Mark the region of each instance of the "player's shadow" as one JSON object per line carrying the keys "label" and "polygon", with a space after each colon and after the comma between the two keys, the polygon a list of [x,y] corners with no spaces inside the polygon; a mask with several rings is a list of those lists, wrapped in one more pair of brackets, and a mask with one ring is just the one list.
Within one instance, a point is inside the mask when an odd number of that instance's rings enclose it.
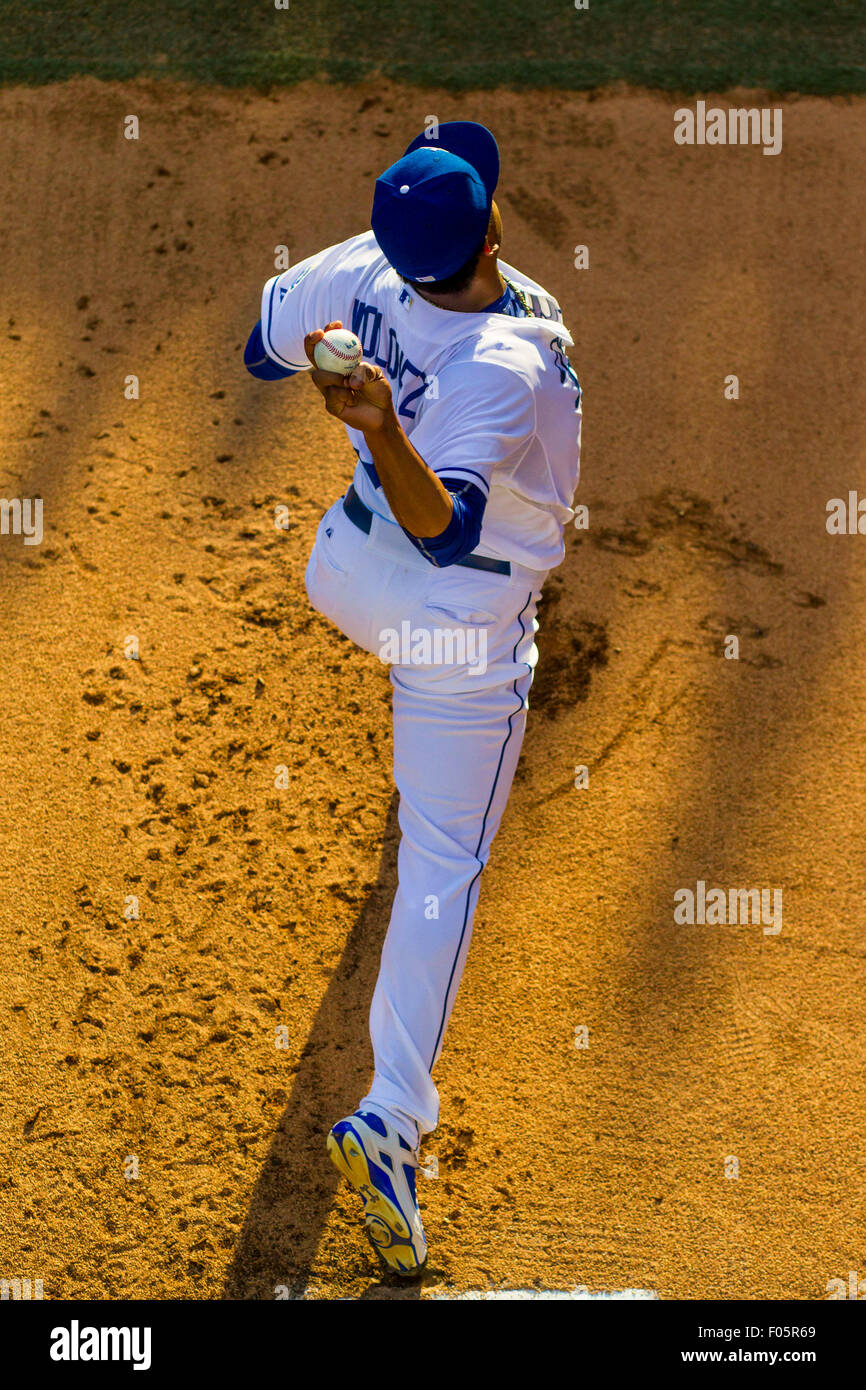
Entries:
{"label": "player's shadow", "polygon": [[291,1297],[303,1296],[340,1179],[325,1153],[325,1137],[334,1121],[354,1109],[369,1083],[373,1062],[368,1030],[368,1012],[397,879],[398,797],[394,791],[387,815],[377,879],[347,939],[345,948],[317,1012],[301,1054],[292,1090],[262,1171],[256,1183],[223,1290],[223,1299],[273,1299],[278,1286],[287,1286]]}

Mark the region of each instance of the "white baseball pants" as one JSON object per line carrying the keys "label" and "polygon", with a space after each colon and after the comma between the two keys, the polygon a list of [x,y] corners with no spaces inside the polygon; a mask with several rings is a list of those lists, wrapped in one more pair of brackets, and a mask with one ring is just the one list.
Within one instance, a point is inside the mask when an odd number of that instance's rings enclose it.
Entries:
{"label": "white baseball pants", "polygon": [[380,1112],[415,1149],[420,1137],[437,1125],[439,1098],[431,1077],[464,968],[483,869],[506,804],[523,739],[529,690],[536,658],[536,610],[545,574],[512,564],[510,576],[456,566],[436,569],[417,552],[398,526],[374,515],[368,536],[346,516],[340,499],[322,518],[304,580],[311,603],[358,645],[388,661],[393,688],[394,774],[399,796],[398,884],[369,1017],[376,1073],[360,1108]]}

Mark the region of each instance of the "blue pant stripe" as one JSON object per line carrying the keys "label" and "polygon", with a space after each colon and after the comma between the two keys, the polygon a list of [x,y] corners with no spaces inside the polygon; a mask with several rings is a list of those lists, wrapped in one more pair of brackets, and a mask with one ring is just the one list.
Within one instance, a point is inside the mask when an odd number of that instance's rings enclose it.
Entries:
{"label": "blue pant stripe", "polygon": [[[479,860],[479,867],[467,890],[463,923],[445,994],[441,1021],[428,1070],[432,1070],[446,1022],[448,1001],[468,922],[471,893],[485,865]],[[497,768],[487,805],[484,814],[475,853],[477,860],[483,842],[487,819],[494,797],[504,757],[505,751],[513,731],[513,719],[523,706],[523,700],[519,701],[518,708],[508,717],[508,730],[501,747]],[[521,635],[515,643],[512,659],[516,661],[517,649],[526,632],[522,619],[524,614],[532,599],[531,591],[526,603],[518,616],[521,628]],[[515,678],[512,689],[517,696],[517,678]]]}

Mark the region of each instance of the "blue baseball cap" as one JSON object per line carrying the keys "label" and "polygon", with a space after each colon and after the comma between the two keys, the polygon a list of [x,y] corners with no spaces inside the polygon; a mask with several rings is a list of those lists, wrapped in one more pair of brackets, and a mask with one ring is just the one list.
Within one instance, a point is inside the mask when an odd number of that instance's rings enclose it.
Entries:
{"label": "blue baseball cap", "polygon": [[402,158],[385,170],[376,182],[371,223],[376,240],[390,264],[407,279],[429,282],[445,279],[465,264],[487,233],[493,196],[499,176],[499,152],[491,131],[475,122],[449,122],[440,124],[432,140],[425,131],[411,142]]}

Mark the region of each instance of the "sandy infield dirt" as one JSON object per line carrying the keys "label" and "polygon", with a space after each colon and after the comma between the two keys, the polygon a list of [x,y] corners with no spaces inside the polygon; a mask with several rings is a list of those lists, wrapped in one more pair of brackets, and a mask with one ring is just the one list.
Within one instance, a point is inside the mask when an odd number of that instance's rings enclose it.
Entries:
{"label": "sandy infield dirt", "polygon": [[[42,545],[0,535],[0,950],[2,1049],[0,1276],[43,1278],[45,1297],[130,1298],[409,1297],[502,1285],[656,1289],[663,1298],[824,1298],[828,1279],[866,1273],[863,1184],[866,661],[863,536],[828,536],[824,508],[863,481],[865,210],[853,173],[866,162],[862,101],[785,98],[783,152],[674,145],[672,97],[631,92],[455,96],[376,83],[345,90],[308,85],[268,97],[141,82],[120,87],[79,79],[61,87],[0,92],[1,495],[45,499]],[[396,843],[387,672],[309,609],[302,578],[319,515],[349,482],[354,457],[308,381],[255,383],[240,359],[278,243],[298,258],[367,227],[374,175],[400,154],[428,113],[484,120],[502,145],[503,253],[561,299],[585,396],[582,501],[591,515],[546,591],[528,733],[509,808],[485,878],[469,962],[438,1071],[443,1122],[425,1146],[441,1170],[420,1192],[432,1253],[425,1285],[401,1292],[381,1281],[346,1191],[324,1158],[324,1133],[361,1095],[371,1066],[365,1019],[394,884]],[[783,889],[783,928],[674,924],[674,892],[697,884]],[[127,113],[141,117],[141,139],[122,138]],[[725,635],[739,635],[740,660],[723,659]],[[573,268],[575,245],[589,245],[590,269]],[[140,400],[124,399],[127,375],[140,377]],[[589,789],[574,789],[576,764],[589,767]],[[290,507],[289,530],[273,525],[278,504]],[[741,399],[723,397],[735,372]]]}

